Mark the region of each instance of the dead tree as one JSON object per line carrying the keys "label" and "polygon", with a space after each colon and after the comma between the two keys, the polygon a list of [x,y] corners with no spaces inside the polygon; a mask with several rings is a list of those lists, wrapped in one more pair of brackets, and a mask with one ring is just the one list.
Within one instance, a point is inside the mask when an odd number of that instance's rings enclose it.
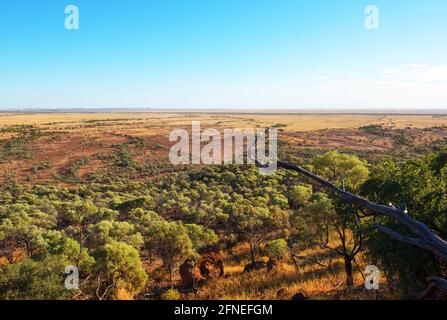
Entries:
{"label": "dead tree", "polygon": [[[401,209],[395,207],[377,204],[359,196],[343,190],[332,183],[317,175],[316,175],[296,164],[281,161],[277,161],[277,167],[298,172],[303,175],[327,188],[340,197],[343,201],[353,204],[359,208],[366,209],[372,215],[382,215],[394,219],[404,226],[411,230],[414,236],[408,236],[400,234],[382,225],[376,224],[370,228],[386,234],[395,240],[403,242],[428,250],[445,261],[447,261],[447,241],[443,239],[425,224],[413,218]],[[427,279],[429,287],[421,298],[425,298],[436,289],[447,295],[447,280],[436,277],[432,277]],[[264,166],[258,162],[256,162],[258,166]]]}

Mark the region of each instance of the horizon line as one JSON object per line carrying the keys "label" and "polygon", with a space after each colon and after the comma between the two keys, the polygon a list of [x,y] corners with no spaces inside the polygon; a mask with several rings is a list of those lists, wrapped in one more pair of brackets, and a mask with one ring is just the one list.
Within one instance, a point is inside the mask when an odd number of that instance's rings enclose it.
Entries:
{"label": "horizon line", "polygon": [[20,114],[51,113],[179,113],[235,113],[254,114],[258,113],[267,114],[364,114],[382,114],[405,115],[447,115],[447,108],[443,109],[433,108],[434,109],[414,108],[323,108],[286,108],[282,109],[274,108],[200,108],[181,107],[163,108],[139,107],[58,107],[50,108],[28,107],[26,108],[0,108],[0,114],[9,114],[7,113]]}

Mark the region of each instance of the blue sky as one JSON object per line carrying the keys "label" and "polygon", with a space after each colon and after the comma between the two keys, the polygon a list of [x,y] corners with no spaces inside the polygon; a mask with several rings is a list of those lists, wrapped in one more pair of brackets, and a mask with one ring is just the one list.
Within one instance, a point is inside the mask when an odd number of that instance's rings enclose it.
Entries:
{"label": "blue sky", "polygon": [[[267,108],[271,109],[372,108],[426,108],[447,109],[447,1],[443,0],[197,0],[66,0],[3,0],[0,4],[0,108],[107,107],[194,108]],[[380,8],[380,29],[372,31],[364,28],[365,7],[371,4]],[[80,12],[80,30],[65,30],[65,7],[69,4],[77,5]]]}

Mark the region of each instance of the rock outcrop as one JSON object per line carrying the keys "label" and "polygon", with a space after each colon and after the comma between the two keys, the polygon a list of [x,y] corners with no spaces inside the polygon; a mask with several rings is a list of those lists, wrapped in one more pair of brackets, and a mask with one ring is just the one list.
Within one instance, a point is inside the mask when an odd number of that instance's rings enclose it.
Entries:
{"label": "rock outcrop", "polygon": [[263,261],[255,261],[257,262],[247,264],[244,268],[244,273],[251,272],[253,271],[267,269],[267,263]]}
{"label": "rock outcrop", "polygon": [[202,255],[201,259],[195,263],[190,259],[186,260],[180,267],[180,275],[182,280],[182,284],[181,284],[184,289],[194,289],[198,287],[200,283],[209,279],[218,278],[224,276],[224,267],[223,263],[221,259],[220,253],[216,252],[210,252]]}
{"label": "rock outcrop", "polygon": [[197,267],[192,260],[188,259],[181,265],[180,266],[179,271],[181,278],[181,282],[182,280],[181,286],[185,289],[192,289],[197,288],[198,284],[202,281],[204,280],[204,278],[201,274],[199,269]]}
{"label": "rock outcrop", "polygon": [[299,300],[297,301],[307,300],[307,299],[303,293],[299,292],[297,293],[294,295],[293,294],[292,300]]}

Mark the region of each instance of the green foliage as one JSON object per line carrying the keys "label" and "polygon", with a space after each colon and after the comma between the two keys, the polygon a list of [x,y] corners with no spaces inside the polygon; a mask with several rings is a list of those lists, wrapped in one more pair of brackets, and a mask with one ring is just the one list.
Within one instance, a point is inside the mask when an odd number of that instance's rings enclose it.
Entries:
{"label": "green foliage", "polygon": [[287,127],[287,124],[281,123],[277,123],[273,125],[272,128],[283,128]]}
{"label": "green foliage", "polygon": [[191,240],[193,249],[197,251],[206,247],[214,244],[218,242],[218,237],[213,230],[207,229],[200,225],[194,224],[187,224],[185,225],[188,236]]}
{"label": "green foliage", "polygon": [[303,206],[307,204],[312,195],[312,188],[311,186],[303,185],[297,185],[292,188],[290,192],[289,198],[289,202],[290,202],[292,207],[294,208],[298,208]]}
{"label": "green foliage", "polygon": [[171,288],[164,292],[160,297],[161,300],[170,300],[172,301],[177,300],[181,300],[181,295],[178,290]]}
{"label": "green foliage", "polygon": [[168,147],[165,147],[163,144],[157,143],[150,147],[151,150],[156,151],[160,150],[164,150]]}
{"label": "green foliage", "polygon": [[364,161],[355,156],[346,154],[341,154],[336,151],[330,151],[321,156],[317,156],[314,161],[314,165],[318,173],[319,173],[329,179],[333,182],[338,184],[340,187],[351,190],[357,190],[368,177],[369,171]]}
{"label": "green foliage", "polygon": [[[329,248],[351,259],[357,253],[359,222],[356,218],[356,209],[343,203],[331,194],[324,194],[318,185],[308,185],[309,181],[294,172],[279,170],[273,175],[263,176],[255,166],[212,166],[182,173],[173,173],[143,182],[135,181],[124,175],[114,175],[106,171],[93,177],[89,183],[68,188],[54,185],[21,185],[16,182],[3,185],[0,190],[0,256],[11,264],[2,268],[0,275],[0,296],[12,298],[46,298],[70,298],[73,292],[59,291],[57,284],[63,284],[63,270],[68,265],[79,265],[83,292],[87,298],[105,294],[104,298],[113,298],[117,290],[123,289],[133,295],[141,293],[147,280],[142,260],[152,267],[162,265],[172,275],[180,263],[219,242],[248,242],[252,261],[262,252],[274,259],[284,258],[291,249],[293,254],[314,246],[326,247],[340,240],[332,241],[334,236],[347,235],[341,245]],[[401,164],[388,160],[374,168],[368,181],[369,170],[365,162],[354,156],[331,152],[323,154],[321,150],[313,150],[306,155],[317,158],[312,163],[316,171],[347,191],[358,192],[361,186],[365,196],[381,203],[391,202],[397,206],[408,207],[410,214],[425,222],[443,236],[447,235],[446,208],[446,170],[447,155],[443,154]],[[368,239],[368,248],[371,256],[387,274],[391,282],[405,283],[417,278],[418,289],[425,285],[424,278],[428,275],[442,275],[445,269],[444,264],[427,252],[395,242],[380,234],[375,234]],[[125,153],[116,157],[116,161],[132,161],[129,148],[142,144],[136,140],[132,143],[118,146]],[[143,176],[151,170],[170,171],[161,163],[154,166],[141,166],[134,171]],[[407,235],[395,222],[382,217],[375,220]],[[25,260],[18,262],[16,252],[25,253]],[[51,275],[46,267],[61,271]],[[20,283],[20,278],[27,280],[36,277],[33,281]],[[177,298],[173,291],[167,299]],[[407,286],[407,293],[415,289]]]}
{"label": "green foliage", "polygon": [[113,241],[97,249],[95,253],[97,271],[98,271],[106,285],[113,285],[116,290],[123,289],[132,294],[138,294],[146,284],[148,277],[142,265],[138,251],[133,247],[125,243]]}
{"label": "green foliage", "polygon": [[393,140],[396,146],[410,146],[413,144],[414,140],[409,134],[407,134],[405,130],[399,129],[398,131],[397,129],[393,136]]}
{"label": "green foliage", "polygon": [[135,231],[135,226],[127,222],[113,221],[104,220],[94,225],[90,225],[89,230],[91,237],[88,239],[91,247],[95,248],[110,243],[114,241],[118,241],[126,243],[136,248],[138,248],[143,244],[143,240],[141,234]]}
{"label": "green foliage", "polygon": [[9,159],[14,159],[18,158],[23,159],[31,159],[33,154],[34,150],[30,143],[35,140],[44,135],[51,135],[50,132],[45,133],[31,125],[21,125],[19,126],[13,126],[6,128],[2,128],[0,132],[6,132],[15,134],[11,138],[7,139],[0,139],[0,162]]}
{"label": "green foliage", "polygon": [[39,253],[40,256],[57,255],[64,262],[66,266],[71,265],[76,265],[82,273],[87,274],[91,272],[95,262],[94,258],[89,253],[87,249],[83,249],[77,241],[71,238],[65,236],[64,232],[53,230],[47,230],[31,240],[33,245]]}
{"label": "green foliage", "polygon": [[278,261],[284,259],[289,251],[288,242],[284,239],[277,239],[275,240],[269,241],[267,245],[265,250],[267,254],[270,258]]}
{"label": "green foliage", "polygon": [[[444,152],[436,155],[430,156],[415,160],[410,160],[400,163],[388,159],[377,165],[370,178],[364,185],[362,189],[363,194],[375,201],[386,204],[390,203],[403,209],[407,209],[411,216],[423,222],[438,233],[443,238],[447,238],[447,200],[445,196],[447,192],[447,170]],[[425,278],[434,275],[444,275],[446,264],[429,252],[404,243],[394,241],[385,235],[378,233],[367,240],[367,245],[372,258],[382,265],[390,282],[397,284],[402,287],[406,297],[413,297],[420,293],[426,286]],[[370,222],[379,223],[405,235],[414,236],[410,231],[400,225],[397,221],[384,217],[379,217]]]}
{"label": "green foliage", "polygon": [[72,299],[74,292],[66,289],[64,285],[64,280],[66,276],[64,273],[66,265],[63,260],[58,255],[49,256],[42,260],[35,261],[30,259],[26,259],[20,262],[10,265],[0,266],[0,300],[53,300]]}
{"label": "green foliage", "polygon": [[387,134],[387,130],[380,125],[367,125],[369,126],[364,126],[359,128],[359,130],[361,130],[367,133],[374,135],[380,136],[384,136]]}
{"label": "green foliage", "polygon": [[117,210],[123,213],[128,213],[132,210],[140,208],[143,209],[149,209],[153,208],[153,202],[152,197],[147,195],[148,196],[140,197],[124,201],[118,204],[114,204],[113,207]]}
{"label": "green foliage", "polygon": [[[357,214],[357,208],[342,201],[336,196],[331,200],[324,196],[317,193],[311,201],[295,212],[293,219],[294,231],[291,236],[293,242],[292,249],[297,250],[316,245],[329,250],[330,254],[335,253],[344,259],[347,286],[353,286],[353,268],[352,264],[356,256],[361,251],[363,239],[361,222]],[[336,151],[332,151],[316,157],[314,161],[316,171],[337,185],[344,190],[356,192],[368,177],[369,171],[364,161],[353,155],[341,154]],[[330,243],[338,243],[337,247]]]}
{"label": "green foliage", "polygon": [[129,169],[136,167],[136,163],[133,159],[132,153],[131,153],[126,145],[120,145],[114,155],[115,162],[115,166]]}
{"label": "green foliage", "polygon": [[152,249],[155,254],[162,259],[166,268],[169,272],[171,277],[174,267],[194,253],[193,249],[193,245],[188,235],[187,230],[182,224],[175,222],[160,221],[159,223],[155,224],[151,239],[152,243]]}
{"label": "green foliage", "polygon": [[291,235],[293,242],[297,245],[296,249],[302,250],[316,246],[326,245],[330,241],[329,237],[334,229],[332,222],[336,221],[336,214],[334,206],[331,200],[324,193],[315,193],[311,198],[308,204],[302,207],[298,210],[294,212],[291,218],[291,223],[294,231]]}
{"label": "green foliage", "polygon": [[77,173],[82,167],[86,165],[91,161],[91,157],[85,157],[83,158],[75,161],[62,171],[62,178],[66,180],[67,181],[75,181]]}
{"label": "green foliage", "polygon": [[11,263],[11,257],[13,250],[21,244],[25,246],[26,252],[30,258],[33,254],[32,239],[41,235],[41,234],[46,228],[50,228],[55,225],[55,217],[50,214],[44,213],[35,206],[21,203],[22,204],[13,204],[0,207],[0,240],[3,240],[1,248]]}
{"label": "green foliage", "polygon": [[253,252],[257,253],[262,245],[280,234],[288,225],[289,200],[286,196],[289,186],[301,182],[295,173],[287,174],[281,171],[272,176],[262,176],[256,167],[220,166],[191,171],[186,174],[171,174],[149,183],[135,182],[119,177],[113,177],[113,182],[99,183],[95,182],[70,188],[51,185],[39,186],[9,184],[0,190],[0,241],[0,257],[5,257],[11,263],[16,263],[15,252],[23,251],[35,261],[57,256],[63,265],[79,265],[83,293],[88,297],[102,296],[105,291],[105,298],[113,298],[113,293],[121,287],[136,295],[145,277],[141,265],[142,260],[151,262],[161,260],[163,265],[170,274],[186,259],[195,256],[208,246],[216,244],[219,239],[218,234],[228,239],[232,236],[233,241],[250,241],[253,245]]}

